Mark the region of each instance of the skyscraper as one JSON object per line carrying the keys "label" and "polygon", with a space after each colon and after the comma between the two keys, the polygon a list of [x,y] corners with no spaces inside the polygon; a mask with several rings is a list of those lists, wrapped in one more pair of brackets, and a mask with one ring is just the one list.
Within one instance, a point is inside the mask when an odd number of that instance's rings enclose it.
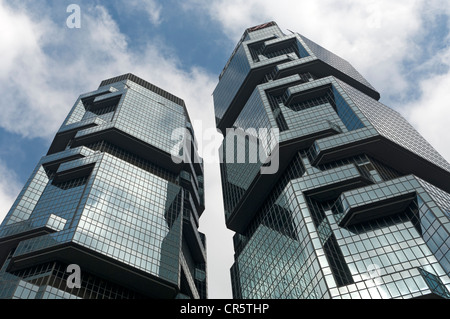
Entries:
{"label": "skyscraper", "polygon": [[172,132],[181,127],[190,136],[184,140],[195,150],[191,123],[183,100],[131,74],[125,74],[101,82],[97,90],[80,96],[54,138],[46,155],[39,162],[0,227],[0,298],[27,298],[31,299],[66,298],[207,298],[205,236],[198,231],[199,219],[204,209],[203,180],[203,167],[195,151],[188,153],[194,158],[182,162],[186,153],[173,154]]}
{"label": "skyscraper", "polygon": [[[234,237],[235,261],[231,269],[233,296],[239,298],[449,298],[450,278],[450,166],[399,113],[379,102],[380,95],[372,85],[346,61],[298,33],[284,34],[274,21],[246,29],[221,74],[213,95],[217,128],[225,135],[221,168],[225,213],[227,227],[236,232]],[[260,135],[260,128],[267,128],[272,134]],[[267,172],[269,165],[276,169]]]}

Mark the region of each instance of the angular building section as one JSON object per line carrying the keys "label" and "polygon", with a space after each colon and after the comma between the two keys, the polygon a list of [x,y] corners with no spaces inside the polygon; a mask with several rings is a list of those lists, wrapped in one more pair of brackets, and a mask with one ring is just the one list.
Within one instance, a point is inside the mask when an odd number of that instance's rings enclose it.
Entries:
{"label": "angular building section", "polygon": [[[227,227],[234,231],[235,262],[231,269],[233,296],[239,298],[449,298],[450,280],[450,164],[432,148],[399,113],[379,102],[380,94],[346,61],[297,33],[284,34],[274,21],[246,30],[220,76],[220,80],[213,94],[217,128],[225,135],[221,168],[225,213]],[[273,134],[260,135],[261,128],[269,129]],[[259,156],[256,162],[251,156],[256,150]],[[274,163],[272,171],[265,170]]]}
{"label": "angular building section", "polygon": [[[203,180],[203,166],[196,154],[191,123],[183,100],[131,74],[125,74],[102,82],[97,90],[80,96],[57,133],[46,156],[41,159],[0,227],[0,298],[24,299],[71,298],[207,298],[205,236],[198,231],[200,217],[204,209]],[[186,161],[182,152],[174,162],[172,132],[179,128],[185,128],[186,137],[194,151],[190,153],[193,158]]]}

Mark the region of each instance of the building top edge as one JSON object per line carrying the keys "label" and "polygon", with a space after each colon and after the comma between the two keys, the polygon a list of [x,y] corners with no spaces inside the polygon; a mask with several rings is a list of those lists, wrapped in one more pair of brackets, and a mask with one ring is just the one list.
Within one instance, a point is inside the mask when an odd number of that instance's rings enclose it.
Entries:
{"label": "building top edge", "polygon": [[129,80],[167,99],[171,101],[184,107],[186,107],[184,100],[166,91],[135,75],[131,73],[128,73],[121,75],[104,80],[100,83],[99,87],[100,87],[122,81]]}

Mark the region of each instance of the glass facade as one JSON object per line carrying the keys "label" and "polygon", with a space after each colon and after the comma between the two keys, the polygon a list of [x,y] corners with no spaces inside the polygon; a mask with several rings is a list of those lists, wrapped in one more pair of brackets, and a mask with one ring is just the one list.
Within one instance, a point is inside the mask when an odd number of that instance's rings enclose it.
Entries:
{"label": "glass facade", "polygon": [[[203,169],[201,162],[192,159],[178,163],[172,162],[171,151],[175,142],[170,138],[175,129],[184,128],[191,133],[191,126],[184,101],[131,74],[126,74],[102,82],[98,90],[80,96],[52,142],[47,155],[41,159],[0,227],[0,298],[26,299],[87,298],[207,298],[205,235],[198,232],[199,218],[204,210]],[[69,287],[67,266],[77,264],[80,269],[80,287]]]}
{"label": "glass facade", "polygon": [[[379,93],[346,61],[299,34],[284,35],[274,21],[266,24],[247,29],[220,77],[214,95],[217,127],[225,134],[221,168],[226,224],[234,232],[235,261],[230,271],[234,298],[319,299],[450,298],[450,164],[396,112],[378,101]],[[278,143],[266,143],[265,154],[279,154],[279,169],[272,174],[264,174],[261,169],[272,159],[269,155],[256,162],[250,160],[252,152],[263,144],[258,135],[250,135],[262,128],[279,129]],[[230,133],[240,129],[248,134],[248,142],[236,141]],[[243,144],[247,148],[239,154],[235,154]]]}

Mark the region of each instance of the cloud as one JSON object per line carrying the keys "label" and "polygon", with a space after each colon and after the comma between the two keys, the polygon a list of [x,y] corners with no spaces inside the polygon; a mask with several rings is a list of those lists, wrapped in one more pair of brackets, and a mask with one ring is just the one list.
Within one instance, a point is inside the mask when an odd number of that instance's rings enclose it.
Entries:
{"label": "cloud", "polygon": [[146,12],[147,12],[150,22],[155,25],[159,25],[162,21],[162,14],[161,16],[162,10],[162,6],[155,1],[153,0],[145,0],[147,1],[142,1],[142,5],[144,6]]}
{"label": "cloud", "polygon": [[400,111],[408,120],[432,145],[448,162],[450,159],[450,136],[448,133],[448,119],[450,119],[450,110],[449,106],[450,96],[450,73],[440,75],[436,75],[429,78],[425,79],[420,82],[420,90],[421,94],[419,99],[403,105]]}
{"label": "cloud", "polygon": [[156,26],[160,25],[163,21],[163,6],[155,0],[133,0],[125,2],[119,4],[122,10],[133,11],[142,11],[146,13],[148,17],[150,23]]}
{"label": "cloud", "polygon": [[0,174],[1,178],[0,181],[0,223],[2,222],[14,202],[22,187],[17,176],[14,171],[10,170],[4,162],[0,160]]}
{"label": "cloud", "polygon": [[[431,2],[428,10],[424,12],[427,30],[424,34],[424,48],[429,56],[418,65],[415,73],[417,74],[417,97],[408,101],[400,105],[399,110],[410,122],[433,146],[443,157],[450,161],[450,136],[448,133],[448,120],[450,117],[450,110],[449,106],[450,96],[450,34],[449,30],[450,22],[450,8],[447,3],[439,0],[436,0]],[[436,10],[437,6],[442,9]]]}
{"label": "cloud", "polygon": [[[28,128],[33,121],[41,122],[46,115],[50,119],[53,114],[43,114],[39,109],[41,103],[46,103],[40,99],[45,89],[50,94],[53,90],[46,85],[45,74],[47,70],[46,59],[41,46],[44,37],[48,29],[48,21],[33,21],[24,13],[14,11],[0,1],[0,44],[2,48],[8,48],[0,61],[0,84],[3,91],[1,104],[2,112],[0,119],[0,126],[12,132],[19,133],[25,136],[32,134],[32,128]],[[46,131],[46,127],[38,127],[42,131]],[[54,94],[53,98],[58,99],[58,94]],[[36,90],[39,87],[42,91]]]}

